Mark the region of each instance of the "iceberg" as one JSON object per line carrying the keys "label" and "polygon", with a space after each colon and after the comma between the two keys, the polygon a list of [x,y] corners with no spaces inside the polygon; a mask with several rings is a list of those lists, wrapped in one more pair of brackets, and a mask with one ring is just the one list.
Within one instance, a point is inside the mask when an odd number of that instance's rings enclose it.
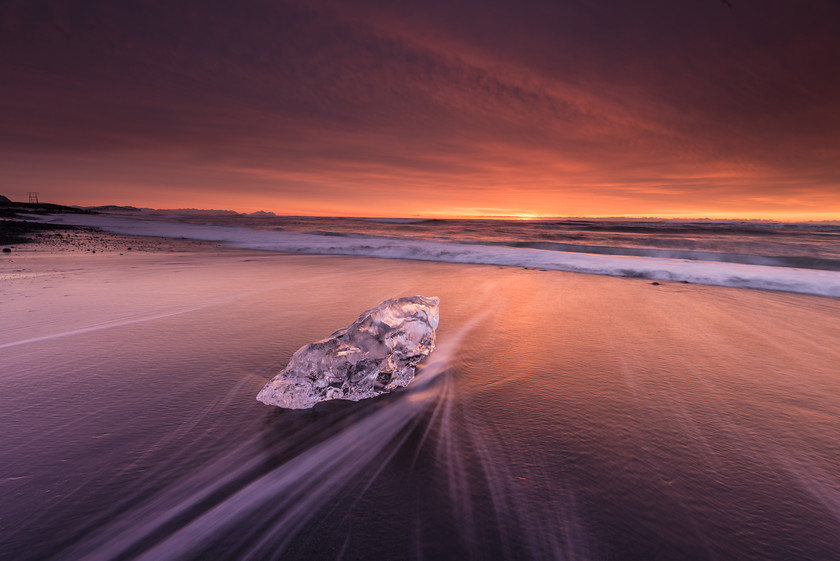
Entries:
{"label": "iceberg", "polygon": [[439,297],[413,296],[387,300],[361,314],[354,323],[322,340],[305,345],[294,353],[285,369],[266,384],[255,398],[262,403],[292,409],[307,409],[322,401],[337,399],[357,401],[376,396],[407,385],[413,380],[417,364],[435,349],[435,333],[439,320]]}

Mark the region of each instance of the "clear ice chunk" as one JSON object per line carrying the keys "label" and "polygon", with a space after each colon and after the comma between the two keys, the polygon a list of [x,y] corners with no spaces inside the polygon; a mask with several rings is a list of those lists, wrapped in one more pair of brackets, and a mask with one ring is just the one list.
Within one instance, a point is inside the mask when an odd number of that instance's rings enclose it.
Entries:
{"label": "clear ice chunk", "polygon": [[396,299],[390,299],[361,314],[356,322],[322,340],[306,345],[294,353],[285,369],[267,383],[255,398],[266,404],[292,409],[310,408],[318,402],[336,399],[357,401],[376,396],[407,385],[413,380],[416,365],[435,349],[435,330],[439,321],[439,299],[435,297],[412,296]]}

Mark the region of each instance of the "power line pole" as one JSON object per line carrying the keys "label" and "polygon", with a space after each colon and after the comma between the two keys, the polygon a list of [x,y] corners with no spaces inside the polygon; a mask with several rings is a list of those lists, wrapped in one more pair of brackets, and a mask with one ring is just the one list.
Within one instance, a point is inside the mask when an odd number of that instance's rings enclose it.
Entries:
{"label": "power line pole", "polygon": [[30,192],[28,193],[29,197],[29,203],[34,203],[38,204],[39,203],[38,196],[38,192]]}

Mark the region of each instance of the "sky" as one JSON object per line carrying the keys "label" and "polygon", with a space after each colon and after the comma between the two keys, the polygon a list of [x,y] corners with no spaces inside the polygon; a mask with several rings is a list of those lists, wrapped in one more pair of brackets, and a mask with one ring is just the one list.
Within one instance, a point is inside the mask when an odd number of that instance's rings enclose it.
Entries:
{"label": "sky", "polygon": [[840,6],[836,0],[564,0],[377,2],[360,0],[310,1],[7,0],[0,5],[0,168],[0,194],[18,201],[37,190],[41,201],[83,205],[115,204],[157,208],[210,208],[328,216],[680,216],[806,220],[840,219]]}

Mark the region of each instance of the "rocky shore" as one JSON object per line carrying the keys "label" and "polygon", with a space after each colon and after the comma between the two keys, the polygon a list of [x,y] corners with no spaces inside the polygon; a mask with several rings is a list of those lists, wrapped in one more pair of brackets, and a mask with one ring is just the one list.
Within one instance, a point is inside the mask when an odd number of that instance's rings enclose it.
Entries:
{"label": "rocky shore", "polygon": [[[55,252],[120,253],[136,251],[150,251],[173,250],[173,245],[184,246],[162,238],[127,236],[112,234],[95,227],[58,224],[26,219],[32,215],[63,214],[91,214],[89,210],[46,203],[23,203],[13,202],[4,197],[0,199],[0,253],[8,255],[23,252],[35,252],[42,251]],[[188,245],[200,245],[188,241]]]}

